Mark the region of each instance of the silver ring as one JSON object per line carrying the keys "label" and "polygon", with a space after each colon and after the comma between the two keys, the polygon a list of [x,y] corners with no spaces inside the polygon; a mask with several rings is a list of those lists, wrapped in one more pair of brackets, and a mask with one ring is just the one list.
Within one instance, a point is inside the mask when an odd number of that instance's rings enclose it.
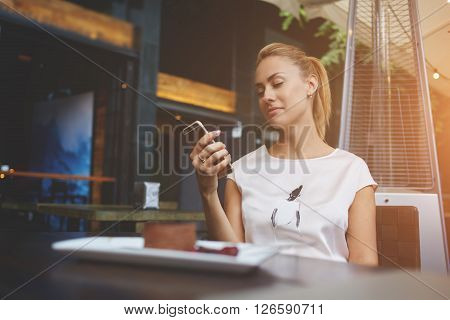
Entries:
{"label": "silver ring", "polygon": [[199,154],[198,157],[199,159],[202,163],[203,165],[206,161],[206,159],[201,158]]}

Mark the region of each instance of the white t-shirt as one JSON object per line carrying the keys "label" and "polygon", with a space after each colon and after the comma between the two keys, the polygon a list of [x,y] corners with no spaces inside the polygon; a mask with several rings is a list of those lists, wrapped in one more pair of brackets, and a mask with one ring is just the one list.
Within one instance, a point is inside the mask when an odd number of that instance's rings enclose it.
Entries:
{"label": "white t-shirt", "polygon": [[281,253],[346,262],[348,258],[348,249],[345,235],[348,227],[348,212],[357,191],[369,185],[377,187],[364,160],[349,152],[338,149],[326,156],[310,159],[282,159],[271,156],[265,145],[232,163],[233,171],[226,177],[235,181],[242,195],[242,216],[245,232],[245,241],[257,244],[278,245]]}

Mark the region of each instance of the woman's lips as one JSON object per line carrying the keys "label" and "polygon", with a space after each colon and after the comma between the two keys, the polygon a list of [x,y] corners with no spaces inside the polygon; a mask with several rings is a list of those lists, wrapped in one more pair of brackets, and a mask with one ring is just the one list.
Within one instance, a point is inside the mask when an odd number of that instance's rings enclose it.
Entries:
{"label": "woman's lips", "polygon": [[269,118],[272,118],[273,117],[282,111],[282,108],[268,108],[267,115],[268,113]]}

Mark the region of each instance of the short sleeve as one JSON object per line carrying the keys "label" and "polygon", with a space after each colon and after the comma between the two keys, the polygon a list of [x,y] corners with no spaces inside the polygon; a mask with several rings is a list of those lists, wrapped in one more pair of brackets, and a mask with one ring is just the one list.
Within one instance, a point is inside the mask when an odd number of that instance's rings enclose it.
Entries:
{"label": "short sleeve", "polygon": [[232,171],[229,173],[228,173],[226,177],[229,179],[233,180],[237,186],[240,191],[242,192],[241,186],[240,183],[240,179],[238,178],[239,174],[238,175],[237,170],[239,169],[239,165],[238,167],[237,162],[235,162],[231,164],[232,168]]}
{"label": "short sleeve", "polygon": [[375,192],[378,186],[378,185],[373,178],[368,167],[366,163],[363,159],[359,158],[359,167],[360,167],[358,175],[356,181],[356,192],[367,186],[372,186]]}
{"label": "short sleeve", "polygon": [[232,171],[229,173],[228,173],[226,177],[229,179],[234,180],[232,181],[236,182],[235,171],[235,169],[233,165],[232,166]]}

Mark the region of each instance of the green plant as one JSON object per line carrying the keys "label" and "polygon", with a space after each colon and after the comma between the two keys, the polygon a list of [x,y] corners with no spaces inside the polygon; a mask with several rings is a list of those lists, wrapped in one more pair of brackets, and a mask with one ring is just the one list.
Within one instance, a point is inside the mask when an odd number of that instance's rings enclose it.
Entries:
{"label": "green plant", "polygon": [[[279,14],[284,19],[282,23],[282,29],[283,31],[287,31],[295,18],[290,12],[281,10]],[[299,10],[299,18],[298,22],[300,28],[303,28],[305,24],[306,22],[307,24],[308,20],[307,14],[303,6],[304,5],[300,5]]]}
{"label": "green plant", "polygon": [[[336,24],[331,21],[327,20],[320,25],[317,31],[314,35],[316,37],[327,37],[330,41],[328,51],[321,57],[321,61],[327,69],[331,69],[341,64],[345,60],[346,42],[346,33],[339,28]],[[280,11],[280,15],[283,19],[282,24],[282,30],[288,30],[295,18],[292,14],[286,11]],[[299,18],[298,23],[300,28],[303,28],[308,21],[307,13],[302,4],[299,8]]]}
{"label": "green plant", "polygon": [[325,67],[331,67],[339,65],[345,61],[346,45],[346,33],[341,30],[336,24],[328,20],[319,26],[318,31],[313,35],[316,37],[323,37],[327,36],[330,41],[329,46],[329,50],[321,57],[321,61]]}

